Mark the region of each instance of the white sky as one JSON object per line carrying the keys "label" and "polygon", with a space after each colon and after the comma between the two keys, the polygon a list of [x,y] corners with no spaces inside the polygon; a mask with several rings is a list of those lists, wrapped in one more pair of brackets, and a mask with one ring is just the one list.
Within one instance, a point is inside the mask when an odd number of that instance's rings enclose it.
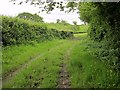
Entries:
{"label": "white sky", "polygon": [[[0,15],[15,16],[19,14],[20,13],[24,12],[28,12],[34,14],[38,12],[39,12],[39,8],[34,6],[34,5],[27,4],[17,5],[13,5],[13,3],[10,3],[9,0],[0,0]],[[56,19],[60,19],[65,20],[70,23],[72,24],[73,21],[77,21],[78,24],[83,24],[83,22],[78,18],[79,16],[80,15],[75,12],[73,13],[68,13],[68,14],[64,12],[61,12],[57,9],[55,9],[55,10],[50,13],[52,14],[48,14],[44,12],[42,12],[39,14],[42,18],[43,16],[44,21],[47,22],[56,22]]]}

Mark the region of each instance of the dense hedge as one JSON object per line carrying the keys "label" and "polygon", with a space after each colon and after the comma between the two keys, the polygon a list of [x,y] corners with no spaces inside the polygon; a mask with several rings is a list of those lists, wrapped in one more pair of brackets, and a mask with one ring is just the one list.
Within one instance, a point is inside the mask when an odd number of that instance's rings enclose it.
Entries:
{"label": "dense hedge", "polygon": [[89,35],[92,40],[99,42],[99,46],[100,50],[96,50],[97,57],[98,55],[101,59],[102,60],[109,62],[111,66],[116,68],[117,71],[120,71],[120,2],[112,2],[114,3],[108,2],[87,2],[89,3],[83,2],[85,3],[80,3],[80,5],[79,7],[81,19],[86,22],[89,23]]}
{"label": "dense hedge", "polygon": [[48,29],[45,25],[44,23],[40,23],[28,21],[16,18],[9,17],[3,16],[2,17],[2,41],[4,46],[11,45],[21,44],[25,43],[29,43],[33,41],[41,42],[47,40],[51,40],[55,38],[63,39],[72,37],[74,35],[70,32],[61,31],[57,31],[56,29]]}

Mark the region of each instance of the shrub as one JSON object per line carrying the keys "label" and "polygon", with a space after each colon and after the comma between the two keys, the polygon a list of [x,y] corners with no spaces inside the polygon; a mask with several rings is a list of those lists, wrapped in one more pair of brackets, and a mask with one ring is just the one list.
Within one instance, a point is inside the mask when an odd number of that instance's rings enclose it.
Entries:
{"label": "shrub", "polygon": [[41,42],[47,40],[51,40],[55,38],[64,39],[68,37],[68,38],[73,36],[71,32],[62,31],[58,31],[55,29],[48,29],[46,25],[43,23],[39,23],[26,20],[15,18],[10,17],[2,16],[2,41],[4,46],[9,45],[23,44],[28,43],[34,41]]}

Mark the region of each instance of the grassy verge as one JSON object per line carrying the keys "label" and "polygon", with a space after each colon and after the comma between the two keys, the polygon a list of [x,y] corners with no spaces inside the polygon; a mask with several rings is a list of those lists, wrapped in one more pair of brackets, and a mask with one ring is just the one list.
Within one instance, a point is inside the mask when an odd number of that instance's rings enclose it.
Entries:
{"label": "grassy verge", "polygon": [[[71,80],[71,84],[72,86],[70,87],[77,88],[84,88],[88,87],[86,88],[100,87],[104,88],[105,87],[117,87],[119,82],[118,78],[119,74],[118,73],[113,71],[109,65],[109,64],[104,62],[103,64],[103,62],[98,59],[100,58],[95,57],[93,53],[97,48],[96,43],[91,41],[87,39],[85,34],[81,34],[79,35],[75,35],[75,37],[79,37],[79,38],[83,37],[82,38],[79,43],[80,44],[77,44],[73,50],[69,63],[67,63],[67,67],[69,72],[70,72]],[[92,45],[89,47],[87,46]]]}

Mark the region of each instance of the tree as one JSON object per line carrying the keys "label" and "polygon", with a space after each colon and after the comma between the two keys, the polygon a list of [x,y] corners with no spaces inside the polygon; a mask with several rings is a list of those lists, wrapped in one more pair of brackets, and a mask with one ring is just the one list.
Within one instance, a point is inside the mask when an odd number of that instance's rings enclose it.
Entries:
{"label": "tree", "polygon": [[[116,41],[115,38],[119,40],[118,37],[120,34],[120,33],[118,33],[116,32],[119,32],[119,28],[120,24],[119,19],[120,21],[119,17],[120,11],[119,7],[120,9],[120,2],[109,3],[109,2],[104,3],[104,2],[91,2],[87,3],[81,3],[79,6],[80,14],[80,18],[84,21],[89,23],[90,27],[90,37],[95,40],[101,41],[103,39],[108,39],[106,40],[111,42],[111,46],[113,42],[110,41],[114,39],[114,41]],[[116,33],[117,34],[114,34],[112,33]]]}
{"label": "tree", "polygon": [[37,22],[43,22],[43,18],[36,14],[33,15],[33,20]]}
{"label": "tree", "polygon": [[57,19],[57,23],[60,23],[60,19]]}
{"label": "tree", "polygon": [[73,30],[79,30],[79,26],[78,26],[76,21],[73,21],[74,27],[73,25]]}
{"label": "tree", "polygon": [[77,25],[77,22],[75,21],[72,22],[74,23],[72,24]]}
{"label": "tree", "polygon": [[63,20],[62,19],[60,23],[64,24],[65,25],[69,24],[67,21]]}
{"label": "tree", "polygon": [[19,13],[17,17],[20,18],[28,20],[32,20],[33,19],[33,15],[29,13],[25,12],[21,13]]}
{"label": "tree", "polygon": [[98,56],[103,57],[104,57],[105,60],[109,60],[110,63],[114,63],[114,65],[112,64],[115,69],[116,67],[116,70],[120,71],[120,17],[119,19],[120,13],[120,2],[112,2],[114,3],[106,2],[107,3],[103,2],[91,2],[89,3],[84,3],[80,4],[79,8],[80,12],[80,18],[86,22],[88,22],[90,27],[89,30],[89,34],[90,38],[94,40],[95,41],[99,41],[99,45],[101,45],[100,49],[101,48],[102,48],[101,51],[96,51],[98,52]]}
{"label": "tree", "polygon": [[30,3],[32,5],[38,6],[39,8],[43,8],[38,12],[45,11],[48,13],[53,10],[54,10],[55,7],[60,9],[60,11],[64,11],[65,6],[62,1],[60,2],[54,2],[54,0],[18,0],[20,1],[14,0],[9,0],[9,1],[14,3],[12,4],[16,4],[20,5],[24,3]]}
{"label": "tree", "polygon": [[18,14],[18,16],[16,17],[20,18],[33,21],[38,22],[43,22],[43,18],[36,14],[32,14],[27,12],[25,12]]}

